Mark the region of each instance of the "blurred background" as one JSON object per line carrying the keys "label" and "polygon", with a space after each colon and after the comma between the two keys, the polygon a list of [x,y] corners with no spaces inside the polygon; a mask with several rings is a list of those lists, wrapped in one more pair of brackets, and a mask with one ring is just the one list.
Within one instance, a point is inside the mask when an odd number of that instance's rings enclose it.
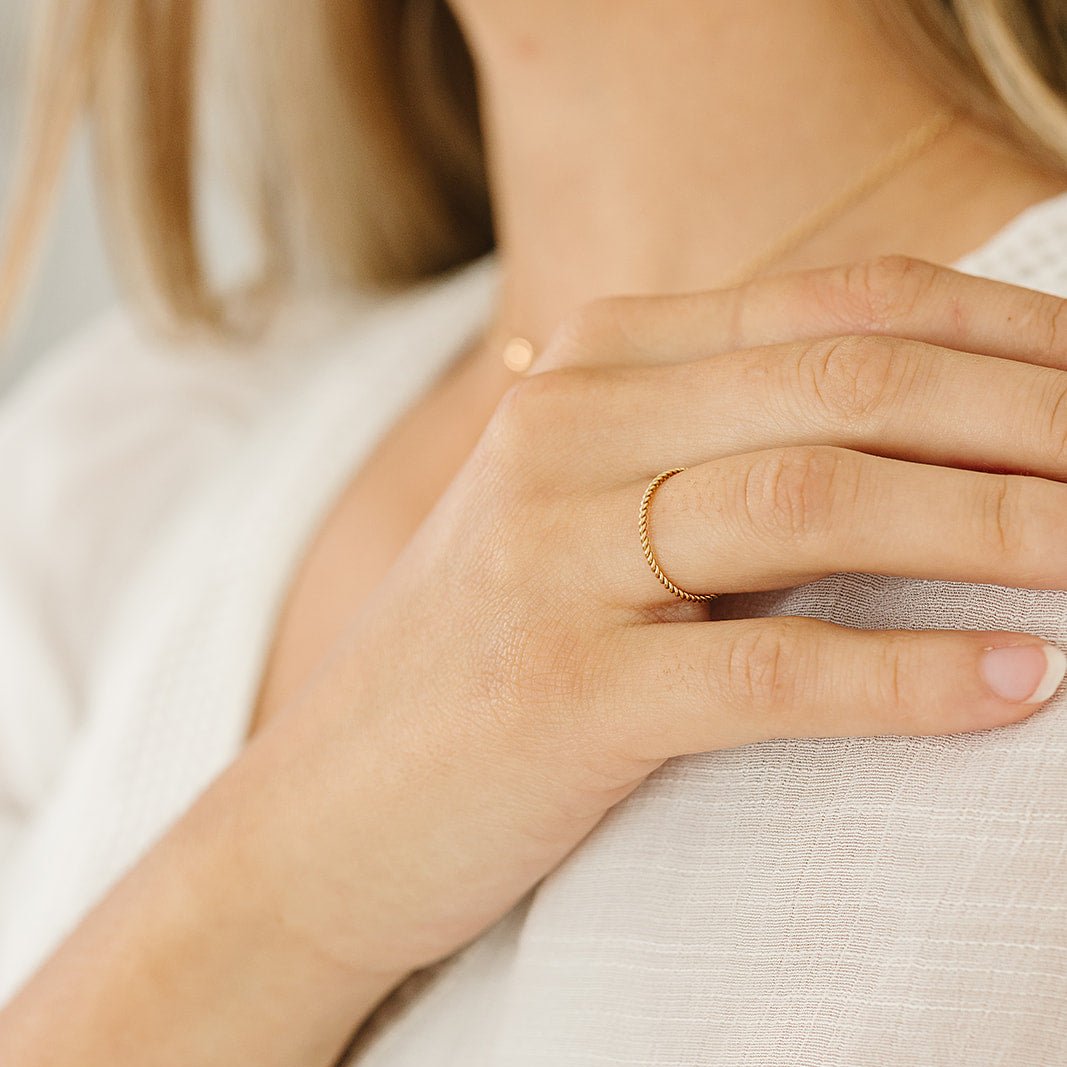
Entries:
{"label": "blurred background", "polygon": [[[9,384],[32,360],[114,300],[114,288],[103,249],[93,201],[91,163],[83,137],[75,142],[69,170],[56,205],[56,212],[33,282],[30,297],[15,322],[13,332],[0,343],[0,389]],[[24,95],[25,63],[35,0],[0,0],[0,190],[7,190],[12,169]]]}

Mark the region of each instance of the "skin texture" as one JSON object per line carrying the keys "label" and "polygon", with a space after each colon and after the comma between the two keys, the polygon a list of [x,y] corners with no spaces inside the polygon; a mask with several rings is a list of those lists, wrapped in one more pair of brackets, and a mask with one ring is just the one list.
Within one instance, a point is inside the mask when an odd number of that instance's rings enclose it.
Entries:
{"label": "skin texture", "polygon": [[[725,592],[790,584],[846,567],[1046,588],[1067,588],[1058,542],[1067,495],[1067,365],[1061,301],[904,259],[878,259],[889,186],[823,235],[820,255],[858,265],[765,279],[735,291],[713,291],[716,274],[761,245],[787,201],[805,206],[845,160],[878,154],[850,132],[908,124],[935,104],[916,87],[884,90],[890,57],[854,62],[858,31],[840,4],[810,1],[802,28],[749,5],[669,3],[670,11],[623,2],[607,20],[602,5],[487,3],[460,5],[485,72],[507,280],[497,322],[535,337],[542,352],[529,377],[515,383],[497,364],[492,330],[394,431],[345,493],[294,581],[251,742],[241,757],[86,920],[0,1017],[0,1061],[24,1064],[328,1065],[367,1013],[408,973],[452,953],[505,912],[667,757],[781,737],[947,733],[992,728],[1027,717],[1036,705],[997,699],[977,671],[984,647],[1039,642],[1025,633],[854,631],[800,618],[714,621],[714,608],[678,603],[655,580],[636,547],[635,506],[649,479],[665,466],[689,465],[656,494],[653,532],[663,565],[681,585]],[[893,181],[891,201],[905,250],[950,259],[1024,205],[1060,187],[1022,162],[995,180],[1010,152],[965,129]],[[769,80],[802,29],[826,46],[819,79],[804,79],[814,133],[800,145],[778,119],[775,145],[752,139],[784,87],[797,92],[800,70]],[[716,109],[686,104],[722,98],[723,85],[705,81],[719,68],[754,82],[731,141]],[[949,209],[927,179],[963,161],[990,186]],[[344,549],[369,515],[383,533],[354,564]],[[558,171],[535,165],[550,119],[559,119]],[[609,292],[701,290],[683,295],[596,299]],[[671,100],[640,101],[634,85],[670,87]],[[561,90],[578,79],[601,88],[576,99]],[[695,158],[713,141],[726,163]],[[568,180],[597,180],[602,201]],[[671,46],[671,80],[656,79]],[[446,450],[437,430],[456,422]],[[789,175],[771,189],[768,168]],[[543,85],[539,112],[529,86]]]}

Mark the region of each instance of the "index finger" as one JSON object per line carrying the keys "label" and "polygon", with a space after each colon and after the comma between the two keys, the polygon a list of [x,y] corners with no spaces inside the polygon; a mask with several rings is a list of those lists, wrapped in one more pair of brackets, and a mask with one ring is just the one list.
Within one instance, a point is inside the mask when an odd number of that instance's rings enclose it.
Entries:
{"label": "index finger", "polygon": [[533,374],[565,366],[627,365],[686,362],[758,346],[846,335],[884,335],[1067,370],[1067,301],[1049,294],[972,275],[909,257],[888,256],[861,263],[764,277],[730,289],[664,295],[608,297],[589,303],[563,322],[530,369]]}

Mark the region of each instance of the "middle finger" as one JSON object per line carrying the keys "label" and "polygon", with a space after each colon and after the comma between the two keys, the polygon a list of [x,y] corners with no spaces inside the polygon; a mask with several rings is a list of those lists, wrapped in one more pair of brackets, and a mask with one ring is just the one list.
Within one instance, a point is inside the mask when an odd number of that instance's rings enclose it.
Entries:
{"label": "middle finger", "polygon": [[582,375],[582,387],[558,390],[554,419],[567,421],[569,432],[556,438],[567,443],[570,462],[594,474],[609,465],[626,478],[650,469],[688,466],[723,456],[776,447],[827,444],[905,460],[991,471],[1007,471],[1058,479],[1067,477],[1067,372],[895,338],[849,337],[755,349],[700,361],[655,368],[563,371],[558,375]]}

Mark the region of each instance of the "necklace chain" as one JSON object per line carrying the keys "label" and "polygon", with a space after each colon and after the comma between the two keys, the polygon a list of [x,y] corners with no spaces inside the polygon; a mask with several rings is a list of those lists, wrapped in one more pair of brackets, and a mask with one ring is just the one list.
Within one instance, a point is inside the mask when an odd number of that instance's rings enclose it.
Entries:
{"label": "necklace chain", "polygon": [[719,287],[727,288],[742,284],[750,280],[764,268],[794,250],[822,230],[849,208],[877,188],[919,156],[947,130],[954,120],[952,112],[939,111],[908,131],[904,136],[890,146],[883,155],[827,203],[818,207],[802,218],[777,239],[734,271]]}
{"label": "necklace chain", "polygon": [[[869,167],[828,202],[819,206],[801,218],[784,233],[733,271],[718,287],[724,288],[735,287],[753,279],[763,269],[789,253],[820,232],[850,207],[862,199],[919,156],[937,140],[954,123],[955,115],[948,111],[937,111],[894,143]],[[533,346],[525,337],[514,337],[505,345],[502,356],[504,362],[513,372],[522,373],[529,369],[535,354]]]}

